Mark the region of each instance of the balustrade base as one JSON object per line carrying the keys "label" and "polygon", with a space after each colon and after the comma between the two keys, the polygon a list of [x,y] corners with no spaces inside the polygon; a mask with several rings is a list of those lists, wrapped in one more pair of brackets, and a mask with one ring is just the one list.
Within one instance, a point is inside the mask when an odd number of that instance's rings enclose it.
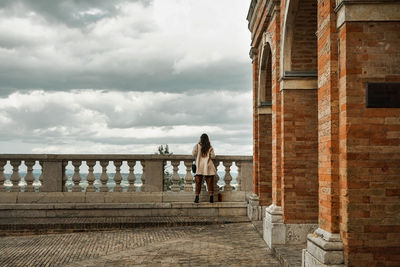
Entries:
{"label": "balustrade base", "polygon": [[54,218],[85,217],[142,217],[157,216],[161,217],[168,216],[197,216],[208,217],[231,216],[246,216],[246,202],[230,202],[210,203],[206,202],[197,204],[190,202],[176,202],[174,203],[58,203],[36,204],[0,204],[0,217],[9,220],[13,219],[17,222],[24,218]]}
{"label": "balustrade base", "polygon": [[[18,204],[43,203],[140,203],[185,202],[193,202],[195,194],[187,191],[175,192],[167,191],[169,192],[0,192],[0,203]],[[214,196],[214,201],[227,202],[246,202],[246,192],[240,191],[232,191],[230,192],[217,192]],[[207,192],[200,195],[200,202],[209,202],[209,196]]]}
{"label": "balustrade base", "polygon": [[264,217],[262,211],[263,211],[263,207],[259,205],[259,198],[256,194],[252,193],[248,198],[247,213],[248,216],[251,221],[261,221],[263,218]]}
{"label": "balustrade base", "polygon": [[302,267],[341,267],[345,266],[344,261],[344,247],[341,239],[340,234],[332,234],[320,228],[318,228],[314,233],[307,236],[307,249],[302,250]]}
{"label": "balustrade base", "polygon": [[265,241],[270,248],[272,248],[276,245],[291,244],[299,244],[307,242],[307,234],[312,233],[318,226],[318,224],[289,224],[283,223],[282,208],[273,204],[265,209],[265,215],[263,227],[263,236]]}

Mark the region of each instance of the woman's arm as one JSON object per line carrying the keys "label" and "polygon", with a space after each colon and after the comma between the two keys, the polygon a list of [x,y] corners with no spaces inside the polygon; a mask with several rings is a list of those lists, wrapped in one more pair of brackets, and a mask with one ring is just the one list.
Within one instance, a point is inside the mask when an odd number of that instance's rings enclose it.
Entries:
{"label": "woman's arm", "polygon": [[210,158],[213,159],[216,157],[214,151],[212,147],[210,149]]}

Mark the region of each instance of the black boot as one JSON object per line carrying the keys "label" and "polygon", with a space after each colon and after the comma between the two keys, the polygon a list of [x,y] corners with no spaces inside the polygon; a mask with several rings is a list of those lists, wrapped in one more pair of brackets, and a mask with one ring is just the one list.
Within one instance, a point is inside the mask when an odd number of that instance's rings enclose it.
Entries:
{"label": "black boot", "polygon": [[209,202],[211,203],[215,203],[214,202],[213,196],[210,196]]}
{"label": "black boot", "polygon": [[199,196],[195,196],[194,204],[195,203],[199,203]]}

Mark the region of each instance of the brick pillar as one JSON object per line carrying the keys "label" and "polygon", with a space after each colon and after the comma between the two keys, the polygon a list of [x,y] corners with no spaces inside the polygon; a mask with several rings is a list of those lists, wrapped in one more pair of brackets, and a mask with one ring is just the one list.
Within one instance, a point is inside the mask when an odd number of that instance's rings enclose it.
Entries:
{"label": "brick pillar", "polygon": [[258,57],[258,53],[257,49],[253,48],[250,51],[250,57],[252,58],[253,68],[253,187],[252,194],[249,196],[247,210],[247,214],[250,220],[261,220],[261,207],[259,204],[259,198],[258,194],[259,188],[259,146],[259,118],[257,110],[258,98],[258,63],[259,65]]}
{"label": "brick pillar", "polygon": [[[397,17],[390,16],[395,8],[393,4],[383,3],[369,6],[370,12],[366,13],[365,21],[351,21],[347,21],[339,28],[340,48],[340,81],[339,86],[340,122],[340,193],[341,214],[340,230],[344,245],[345,263],[349,266],[395,266],[399,264],[400,246],[399,232],[400,228],[400,118],[400,108],[367,108],[366,95],[367,83],[379,83],[395,82],[400,83],[400,24]],[[376,10],[381,10],[380,14],[386,21],[376,21],[381,17],[371,18]],[[360,7],[348,5],[341,8],[358,11]],[[397,11],[400,7],[397,1]],[[375,18],[374,22],[367,21]]]}
{"label": "brick pillar", "polygon": [[253,193],[256,194],[258,193],[258,188],[259,174],[258,170],[259,160],[259,153],[258,149],[259,145],[259,118],[257,110],[258,94],[258,59],[256,58],[253,62]]}
{"label": "brick pillar", "polygon": [[318,214],[318,187],[317,168],[318,164],[317,159],[318,152],[317,147],[317,90],[313,89],[301,90],[303,89],[283,89],[282,95],[282,203],[283,219],[284,223],[301,224],[317,223]]}
{"label": "brick pillar", "polygon": [[259,160],[258,168],[259,176],[258,190],[259,202],[261,206],[267,206],[271,204],[272,200],[272,148],[271,144],[272,140],[272,134],[271,107],[269,106],[267,107],[259,107],[258,110],[259,121],[258,119],[259,140],[258,144]]}
{"label": "brick pillar", "polygon": [[335,264],[339,266],[344,263],[343,244],[339,232],[339,195],[340,191],[339,184],[339,108],[338,85],[338,47],[336,25],[335,0],[318,2],[318,111],[318,154],[319,204],[319,228],[312,234],[308,235],[307,249],[303,250],[303,266],[326,265]]}
{"label": "brick pillar", "polygon": [[318,122],[317,115],[317,80],[313,77],[305,77],[299,78],[297,74],[296,77],[288,77],[281,80],[281,152],[282,150],[281,167],[282,171],[281,176],[281,188],[282,206],[271,205],[267,210],[266,217],[264,223],[264,239],[270,247],[280,244],[293,244],[306,242],[307,233],[314,231],[317,227],[318,211],[318,134],[317,126]]}

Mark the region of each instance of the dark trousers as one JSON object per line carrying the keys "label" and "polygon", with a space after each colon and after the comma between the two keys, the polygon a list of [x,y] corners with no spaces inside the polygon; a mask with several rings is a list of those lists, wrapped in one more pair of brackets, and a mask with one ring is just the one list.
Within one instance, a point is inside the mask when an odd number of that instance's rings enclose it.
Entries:
{"label": "dark trousers", "polygon": [[196,175],[195,178],[195,193],[197,197],[200,194],[202,185],[203,183],[203,178],[205,177],[206,182],[208,191],[210,195],[213,195],[214,187],[213,180],[214,182],[214,176],[210,176]]}

